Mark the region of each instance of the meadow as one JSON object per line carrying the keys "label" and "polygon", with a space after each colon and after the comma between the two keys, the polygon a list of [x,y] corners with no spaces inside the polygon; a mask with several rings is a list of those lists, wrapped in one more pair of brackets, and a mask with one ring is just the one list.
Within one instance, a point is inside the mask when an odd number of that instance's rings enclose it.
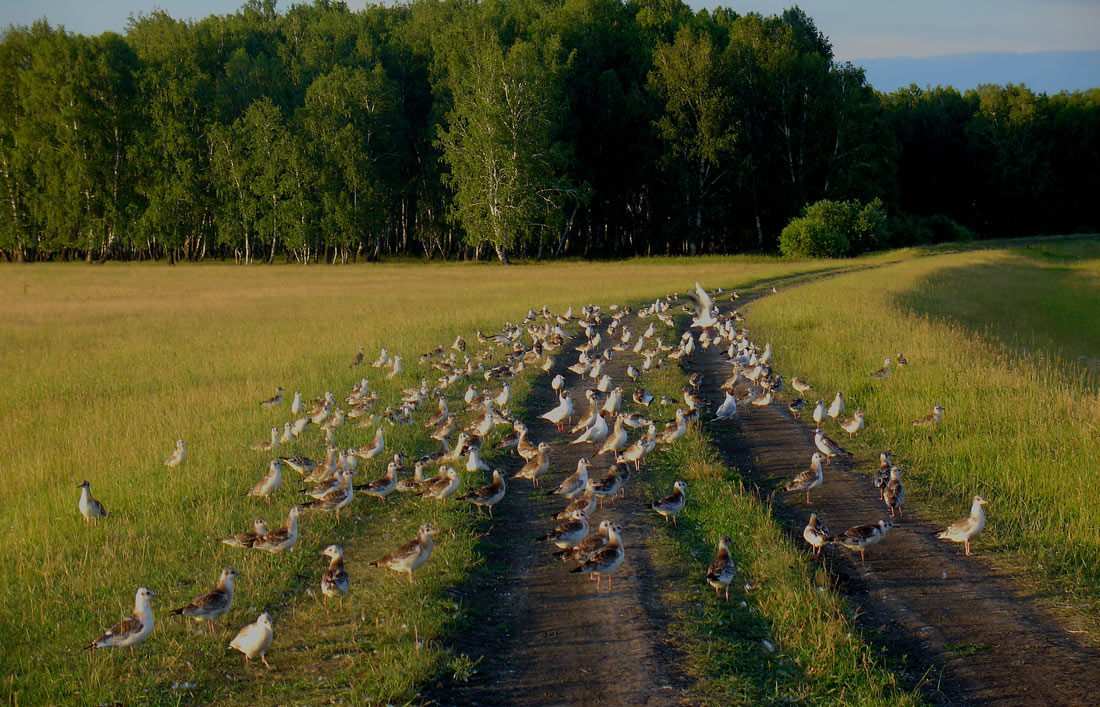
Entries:
{"label": "meadow", "polygon": [[[10,266],[0,269],[0,370],[5,370],[5,395],[0,407],[0,523],[9,530],[0,558],[4,690],[15,704],[132,702],[175,703],[185,698],[250,703],[305,690],[375,700],[407,698],[416,683],[445,665],[461,671],[466,657],[447,655],[436,641],[449,622],[462,619],[443,591],[461,580],[479,561],[472,550],[478,532],[472,509],[413,503],[376,507],[357,500],[357,515],[341,524],[317,513],[304,516],[297,550],[274,558],[226,547],[215,538],[248,528],[258,514],[278,526],[296,495],[290,475],[271,505],[243,495],[264,472],[268,456],[247,448],[290,414],[257,406],[279,386],[310,399],[330,390],[340,399],[363,374],[386,402],[433,373],[416,365],[419,354],[480,328],[488,333],[544,304],[558,311],[580,304],[643,301],[700,282],[734,288],[838,265],[745,257],[521,266],[394,264],[330,267],[127,264]],[[265,608],[274,610],[278,641],[304,646],[301,669],[264,674],[242,668],[240,655],[225,650],[231,632]],[[345,633],[309,593],[324,564],[316,553],[335,538],[356,545],[348,560],[359,587],[344,610],[358,618]],[[425,519],[438,524],[445,538],[424,581],[413,587],[364,564],[408,538]],[[137,586],[153,588],[157,627],[134,661],[124,652],[83,651],[81,647],[129,611]],[[239,568],[238,601],[215,639],[196,634],[189,621],[165,614],[210,588],[222,566]],[[383,346],[406,357],[405,373],[390,381],[371,368],[348,365],[360,346],[371,360]],[[115,517],[87,527],[76,509],[77,485],[84,478]],[[391,429],[389,448],[422,452],[423,434],[412,427]],[[366,444],[375,430],[346,425],[336,432],[338,446]],[[188,461],[174,471],[162,464],[178,437],[188,442]],[[316,665],[350,653],[371,659],[342,663],[318,686]],[[279,452],[317,454],[322,445],[316,436]],[[381,469],[376,463],[362,472],[368,478]]]}
{"label": "meadow", "polygon": [[[830,401],[837,390],[844,391],[849,410],[863,408],[868,427],[851,442],[836,426],[826,428],[860,456],[874,458],[879,449],[893,449],[898,463],[907,469],[907,491],[924,518],[946,524],[965,514],[974,493],[986,497],[989,522],[978,551],[1045,584],[1045,591],[1080,596],[1085,610],[1100,597],[1100,509],[1090,480],[1100,466],[1100,398],[1097,394],[1095,370],[1086,361],[1100,356],[1100,242],[1095,238],[1073,238],[944,253],[792,287],[752,304],[746,312],[757,341],[770,341],[776,349],[775,366],[787,376],[798,375],[815,387],[808,395]],[[931,431],[909,425],[939,404],[946,408],[943,422]],[[867,375],[901,352],[909,361],[881,382]]]}
{"label": "meadow", "polygon": [[[641,302],[694,285],[746,289],[785,279],[778,292],[746,307],[753,340],[774,344],[778,371],[809,379],[822,398],[839,389],[868,413],[869,428],[851,444],[862,456],[890,446],[909,470],[908,490],[924,516],[945,523],[964,513],[973,492],[987,495],[991,520],[978,549],[1092,601],[1100,574],[1100,511],[1082,475],[1100,468],[1096,441],[1100,407],[1094,372],[1100,245],[1094,238],[894,251],[848,261],[793,261],[763,258],[656,259],[515,266],[395,263],[334,267],[123,264],[0,266],[0,370],[7,372],[0,413],[0,523],[10,531],[0,553],[0,691],[13,704],[181,703],[404,702],[432,675],[470,675],[478,657],[451,653],[443,639],[469,619],[448,591],[481,566],[478,543],[487,528],[471,506],[407,499],[385,505],[356,499],[355,513],[337,523],[327,514],[306,512],[295,552],[274,556],[226,547],[215,539],[248,528],[257,515],[278,526],[298,497],[292,472],[271,504],[244,497],[271,457],[247,448],[291,416],[287,405],[271,411],[257,405],[279,386],[310,399],[330,390],[340,400],[363,375],[388,406],[403,389],[439,374],[416,363],[419,355],[463,333],[476,355],[475,330],[490,334],[534,308]],[[691,601],[672,638],[691,658],[699,699],[715,704],[784,700],[826,702],[839,693],[866,705],[910,700],[849,621],[844,603],[802,558],[764,506],[736,486],[737,472],[721,465],[699,429],[655,460],[656,475],[639,492],[655,494],[675,477],[691,482],[693,503],[667,538],[670,560],[690,579],[668,591],[692,596],[719,534],[732,530],[745,579],[761,590],[738,595],[754,608],[747,616],[716,601]],[[157,628],[137,651],[83,651],[81,647],[130,610],[137,586],[153,588]],[[211,638],[166,612],[211,588],[220,568],[238,567],[238,601]],[[437,551],[416,584],[365,564],[412,536],[423,521],[441,528]],[[236,629],[264,610],[275,615],[274,671],[250,668],[226,646]],[[323,607],[314,587],[325,563],[316,553],[335,540],[347,549],[354,590],[338,608]],[[420,424],[387,428],[387,453],[366,465],[358,479],[376,478],[393,450],[419,454],[432,448]],[[405,358],[405,372],[390,381],[377,369],[349,365],[361,346],[369,363],[383,346]],[[86,526],[75,507],[83,478],[114,516]],[[907,425],[938,403],[948,415],[932,436]],[[341,448],[366,444],[374,434],[349,422],[335,432]],[[279,454],[320,455],[321,439],[313,429]],[[899,351],[911,361],[883,382],[866,375]],[[177,437],[188,440],[188,462],[173,471],[162,465]],[[672,367],[652,384],[674,396],[684,381]],[[519,409],[533,376],[514,381]],[[778,647],[772,658],[759,653],[764,637]]]}

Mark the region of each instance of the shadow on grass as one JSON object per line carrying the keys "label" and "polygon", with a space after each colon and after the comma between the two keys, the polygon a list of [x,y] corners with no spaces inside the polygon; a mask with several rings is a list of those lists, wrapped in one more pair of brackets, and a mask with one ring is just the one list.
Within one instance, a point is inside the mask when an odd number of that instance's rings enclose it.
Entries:
{"label": "shadow on grass", "polygon": [[895,299],[896,306],[914,315],[948,323],[1030,362],[1048,365],[1055,374],[1094,393],[1100,390],[1100,253],[1100,241],[1074,241],[1067,243],[1043,243],[1020,246],[999,261],[941,270]]}

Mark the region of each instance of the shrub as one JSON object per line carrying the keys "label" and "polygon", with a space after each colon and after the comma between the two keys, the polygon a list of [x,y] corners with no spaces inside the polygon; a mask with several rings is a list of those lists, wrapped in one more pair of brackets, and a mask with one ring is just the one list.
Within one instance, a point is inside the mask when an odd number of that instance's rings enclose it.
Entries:
{"label": "shrub", "polygon": [[924,219],[924,223],[930,234],[932,243],[939,243],[957,241],[969,241],[974,239],[974,234],[968,229],[944,214],[935,214]]}
{"label": "shrub", "polygon": [[791,221],[783,230],[780,237],[780,251],[784,256],[795,257],[842,257],[850,250],[850,244],[844,235],[820,221],[805,217],[800,217]]}
{"label": "shrub", "polygon": [[940,214],[929,216],[922,216],[907,214],[902,214],[891,218],[889,226],[889,243],[896,248],[923,244],[974,240],[975,236],[968,228],[959,224],[946,215]]}
{"label": "shrub", "polygon": [[784,255],[810,257],[843,257],[878,248],[885,244],[887,239],[887,218],[880,199],[876,199],[865,205],[855,201],[842,201],[821,200],[805,208],[802,216],[791,221],[780,235],[780,250]]}

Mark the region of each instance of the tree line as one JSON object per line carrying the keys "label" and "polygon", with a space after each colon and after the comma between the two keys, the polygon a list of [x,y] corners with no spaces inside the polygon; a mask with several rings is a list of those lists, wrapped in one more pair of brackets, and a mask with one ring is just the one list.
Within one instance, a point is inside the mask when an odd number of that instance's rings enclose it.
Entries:
{"label": "tree line", "polygon": [[[251,0],[236,13],[186,23],[160,11],[132,18],[124,34],[78,35],[42,22],[6,29],[0,42],[0,255],[10,260],[148,258],[335,262],[397,254],[447,258],[582,257],[775,251],[782,228],[817,200],[881,202],[893,222],[935,215],[987,236],[1096,230],[1100,169],[1100,90],[1045,95],[1020,86],[985,85],[963,93],[949,87],[876,92],[859,67],[836,61],[828,40],[798,7],[768,17],[722,9],[694,12],[680,0],[426,0],[351,12],[342,2],[319,0],[278,12],[272,0]],[[901,245],[920,231],[898,227],[892,239]]]}

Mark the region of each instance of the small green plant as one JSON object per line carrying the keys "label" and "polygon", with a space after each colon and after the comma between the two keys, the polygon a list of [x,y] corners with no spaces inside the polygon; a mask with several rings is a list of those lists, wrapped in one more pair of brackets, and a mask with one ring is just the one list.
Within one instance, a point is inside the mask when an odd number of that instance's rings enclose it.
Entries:
{"label": "small green plant", "polygon": [[466,682],[477,673],[477,667],[483,659],[479,656],[476,660],[464,653],[459,653],[451,658],[447,663],[447,671],[452,673],[454,680],[464,682]]}

